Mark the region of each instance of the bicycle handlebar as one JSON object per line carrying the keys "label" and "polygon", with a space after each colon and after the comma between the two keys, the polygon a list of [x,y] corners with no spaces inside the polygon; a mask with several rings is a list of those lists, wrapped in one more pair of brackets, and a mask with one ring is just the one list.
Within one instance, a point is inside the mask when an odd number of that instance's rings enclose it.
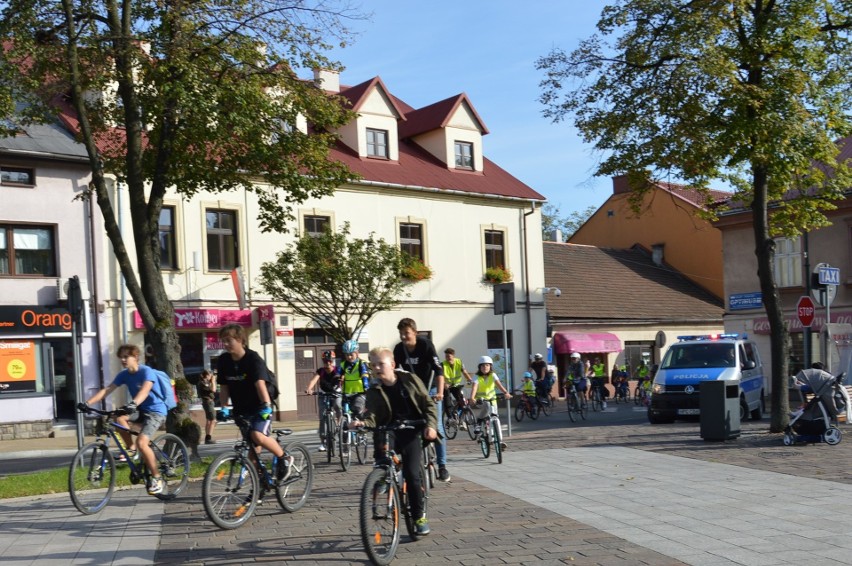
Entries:
{"label": "bicycle handlebar", "polygon": [[111,417],[127,415],[128,413],[120,408],[110,411],[106,411],[98,409],[94,407],[89,407],[83,408],[78,405],[77,410],[80,412],[86,414],[94,414]]}
{"label": "bicycle handlebar", "polygon": [[378,431],[385,430],[389,431],[396,430],[414,429],[419,426],[423,426],[427,423],[425,419],[416,419],[414,420],[406,420],[396,421],[387,425],[378,425],[374,427],[371,427],[364,425],[355,428],[362,428],[366,430],[373,430]]}

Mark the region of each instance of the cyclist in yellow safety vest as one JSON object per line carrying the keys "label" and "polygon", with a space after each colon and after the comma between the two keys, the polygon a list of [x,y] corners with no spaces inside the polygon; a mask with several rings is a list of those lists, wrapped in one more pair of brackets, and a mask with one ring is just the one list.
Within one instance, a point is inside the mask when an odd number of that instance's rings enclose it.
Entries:
{"label": "cyclist in yellow safety vest", "polygon": [[360,418],[363,412],[365,404],[365,392],[369,385],[369,364],[358,357],[359,343],[355,340],[348,340],[343,345],[344,361],[340,364],[343,386],[343,399],[349,406],[350,410],[356,419]]}
{"label": "cyclist in yellow safety vest", "polygon": [[605,400],[608,395],[608,390],[604,387],[604,383],[606,376],[605,367],[600,358],[596,358],[591,368],[593,373],[591,381],[591,386],[593,390],[597,386],[601,393],[601,398],[603,402],[603,408],[606,409],[606,404]]}
{"label": "cyclist in yellow safety vest", "polygon": [[470,384],[472,380],[461,359],[455,356],[455,350],[449,347],[444,350],[445,359],[442,363],[444,373],[445,393],[443,400],[444,404],[444,414],[447,415],[453,410],[453,400],[454,398],[457,410],[464,405],[464,393],[463,391],[465,383]]}
{"label": "cyclist in yellow safety vest", "polygon": [[[490,414],[497,414],[496,395],[496,389],[502,390],[507,400],[513,397],[501,382],[497,374],[493,372],[493,361],[491,357],[487,356],[481,356],[479,360],[478,370],[473,377],[471,395],[471,399],[481,406],[487,403],[490,408]],[[497,427],[498,436],[503,449],[507,449],[502,440],[502,432],[501,427]],[[475,430],[477,436],[481,431],[480,424],[478,421]]]}
{"label": "cyclist in yellow safety vest", "polygon": [[524,395],[531,399],[535,399],[536,395],[536,391],[535,384],[533,380],[533,374],[528,371],[524,373],[523,380],[522,391]]}

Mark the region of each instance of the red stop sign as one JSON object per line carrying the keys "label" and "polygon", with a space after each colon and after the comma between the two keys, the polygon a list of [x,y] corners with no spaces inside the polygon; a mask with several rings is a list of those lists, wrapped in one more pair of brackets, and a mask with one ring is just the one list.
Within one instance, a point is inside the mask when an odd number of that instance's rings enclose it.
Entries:
{"label": "red stop sign", "polygon": [[815,307],[813,302],[809,296],[801,296],[797,304],[797,315],[803,327],[810,327],[814,321],[815,311]]}

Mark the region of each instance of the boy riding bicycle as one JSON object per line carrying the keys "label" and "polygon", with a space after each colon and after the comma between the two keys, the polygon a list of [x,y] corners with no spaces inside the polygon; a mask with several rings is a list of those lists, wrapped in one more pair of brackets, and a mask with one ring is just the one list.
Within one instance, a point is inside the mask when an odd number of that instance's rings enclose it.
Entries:
{"label": "boy riding bicycle", "polygon": [[[427,441],[437,441],[437,411],[436,406],[421,380],[416,376],[404,371],[396,371],[393,353],[388,347],[377,347],[370,351],[369,358],[371,368],[379,381],[379,386],[370,388],[366,394],[366,403],[363,421],[355,420],[351,423],[355,427],[365,426],[373,428],[379,425],[386,425],[398,420],[415,420],[424,419],[426,423],[422,430],[422,437]],[[422,454],[421,430],[400,430],[394,432],[392,440],[395,452],[401,455],[403,464],[403,474],[410,497],[410,505],[418,535],[427,535],[430,531],[428,521],[424,513],[423,492],[421,486]]]}
{"label": "boy riding bicycle", "polygon": [[[478,370],[473,377],[473,384],[471,392],[471,399],[481,406],[486,403],[490,406],[491,414],[497,414],[496,397],[496,389],[502,391],[507,399],[511,399],[512,396],[500,380],[496,373],[492,371],[493,365],[493,361],[491,357],[487,356],[481,356],[479,360]],[[503,450],[507,450],[507,446],[502,439],[502,431],[500,426],[497,431],[499,441]],[[477,434],[481,433],[481,425],[478,420],[475,431]]]}
{"label": "boy riding bicycle", "polygon": [[116,420],[123,428],[117,429],[129,452],[133,453],[133,440],[129,430],[131,423],[140,429],[136,447],[150,474],[146,491],[151,495],[158,495],[164,491],[165,485],[159,473],[155,454],[150,447],[150,440],[164,422],[168,411],[164,401],[151,392],[158,380],[152,368],[139,363],[140,348],[131,344],[122,344],[117,351],[117,355],[124,369],[117,374],[112,384],[100,390],[83,404],[78,404],[78,409],[84,412],[88,411],[88,406],[100,401],[122,385],[126,386],[131,396],[131,401],[121,408],[123,415],[117,415]]}
{"label": "boy riding bicycle", "polygon": [[[455,356],[455,349],[446,347],[445,352],[445,360],[442,364],[444,370],[445,386],[446,392],[444,396],[444,412],[448,414],[452,414],[460,407],[464,406],[464,389],[465,383],[470,384],[472,379],[470,375],[467,371],[461,359]],[[461,427],[465,427],[464,422]]]}
{"label": "boy riding bicycle", "polygon": [[357,340],[347,340],[342,347],[344,359],[339,368],[342,375],[342,383],[344,399],[348,405],[351,412],[356,418],[360,416],[365,406],[365,392],[369,387],[369,364],[365,361],[360,359],[358,354],[359,346]]}
{"label": "boy riding bicycle", "polygon": [[[262,447],[277,457],[276,479],[280,481],[287,476],[293,456],[285,456],[284,450],[277,441],[269,436],[272,411],[270,399],[265,380],[267,371],[266,364],[258,353],[246,347],[247,338],[245,330],[240,324],[228,324],[218,331],[225,353],[219,357],[217,374],[220,386],[220,401],[223,408],[232,402],[234,412],[250,422],[252,440],[257,447],[258,455]],[[224,417],[228,409],[223,409]]]}
{"label": "boy riding bicycle", "polygon": [[[318,384],[321,392],[329,394],[341,392],[341,377],[340,368],[335,365],[334,351],[328,350],[322,353],[323,366],[318,368],[306,388],[306,393],[311,396],[314,392],[314,387]],[[327,405],[332,404],[336,419],[339,420],[342,410],[342,402],[340,398],[320,397],[318,400],[319,432],[321,443],[318,449],[321,452],[326,450],[326,442],[333,442],[332,438],[327,440],[325,412]]]}

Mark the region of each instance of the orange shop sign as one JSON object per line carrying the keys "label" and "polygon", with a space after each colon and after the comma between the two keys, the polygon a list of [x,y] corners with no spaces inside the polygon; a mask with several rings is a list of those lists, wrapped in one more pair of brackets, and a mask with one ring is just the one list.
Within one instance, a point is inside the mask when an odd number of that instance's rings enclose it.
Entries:
{"label": "orange shop sign", "polygon": [[0,341],[0,394],[10,393],[31,392],[36,391],[37,364],[35,341],[17,340]]}
{"label": "orange shop sign", "polygon": [[37,305],[33,306],[0,306],[0,335],[21,334],[41,334],[47,332],[70,332],[72,328],[72,318],[66,308],[58,306],[46,306]]}

